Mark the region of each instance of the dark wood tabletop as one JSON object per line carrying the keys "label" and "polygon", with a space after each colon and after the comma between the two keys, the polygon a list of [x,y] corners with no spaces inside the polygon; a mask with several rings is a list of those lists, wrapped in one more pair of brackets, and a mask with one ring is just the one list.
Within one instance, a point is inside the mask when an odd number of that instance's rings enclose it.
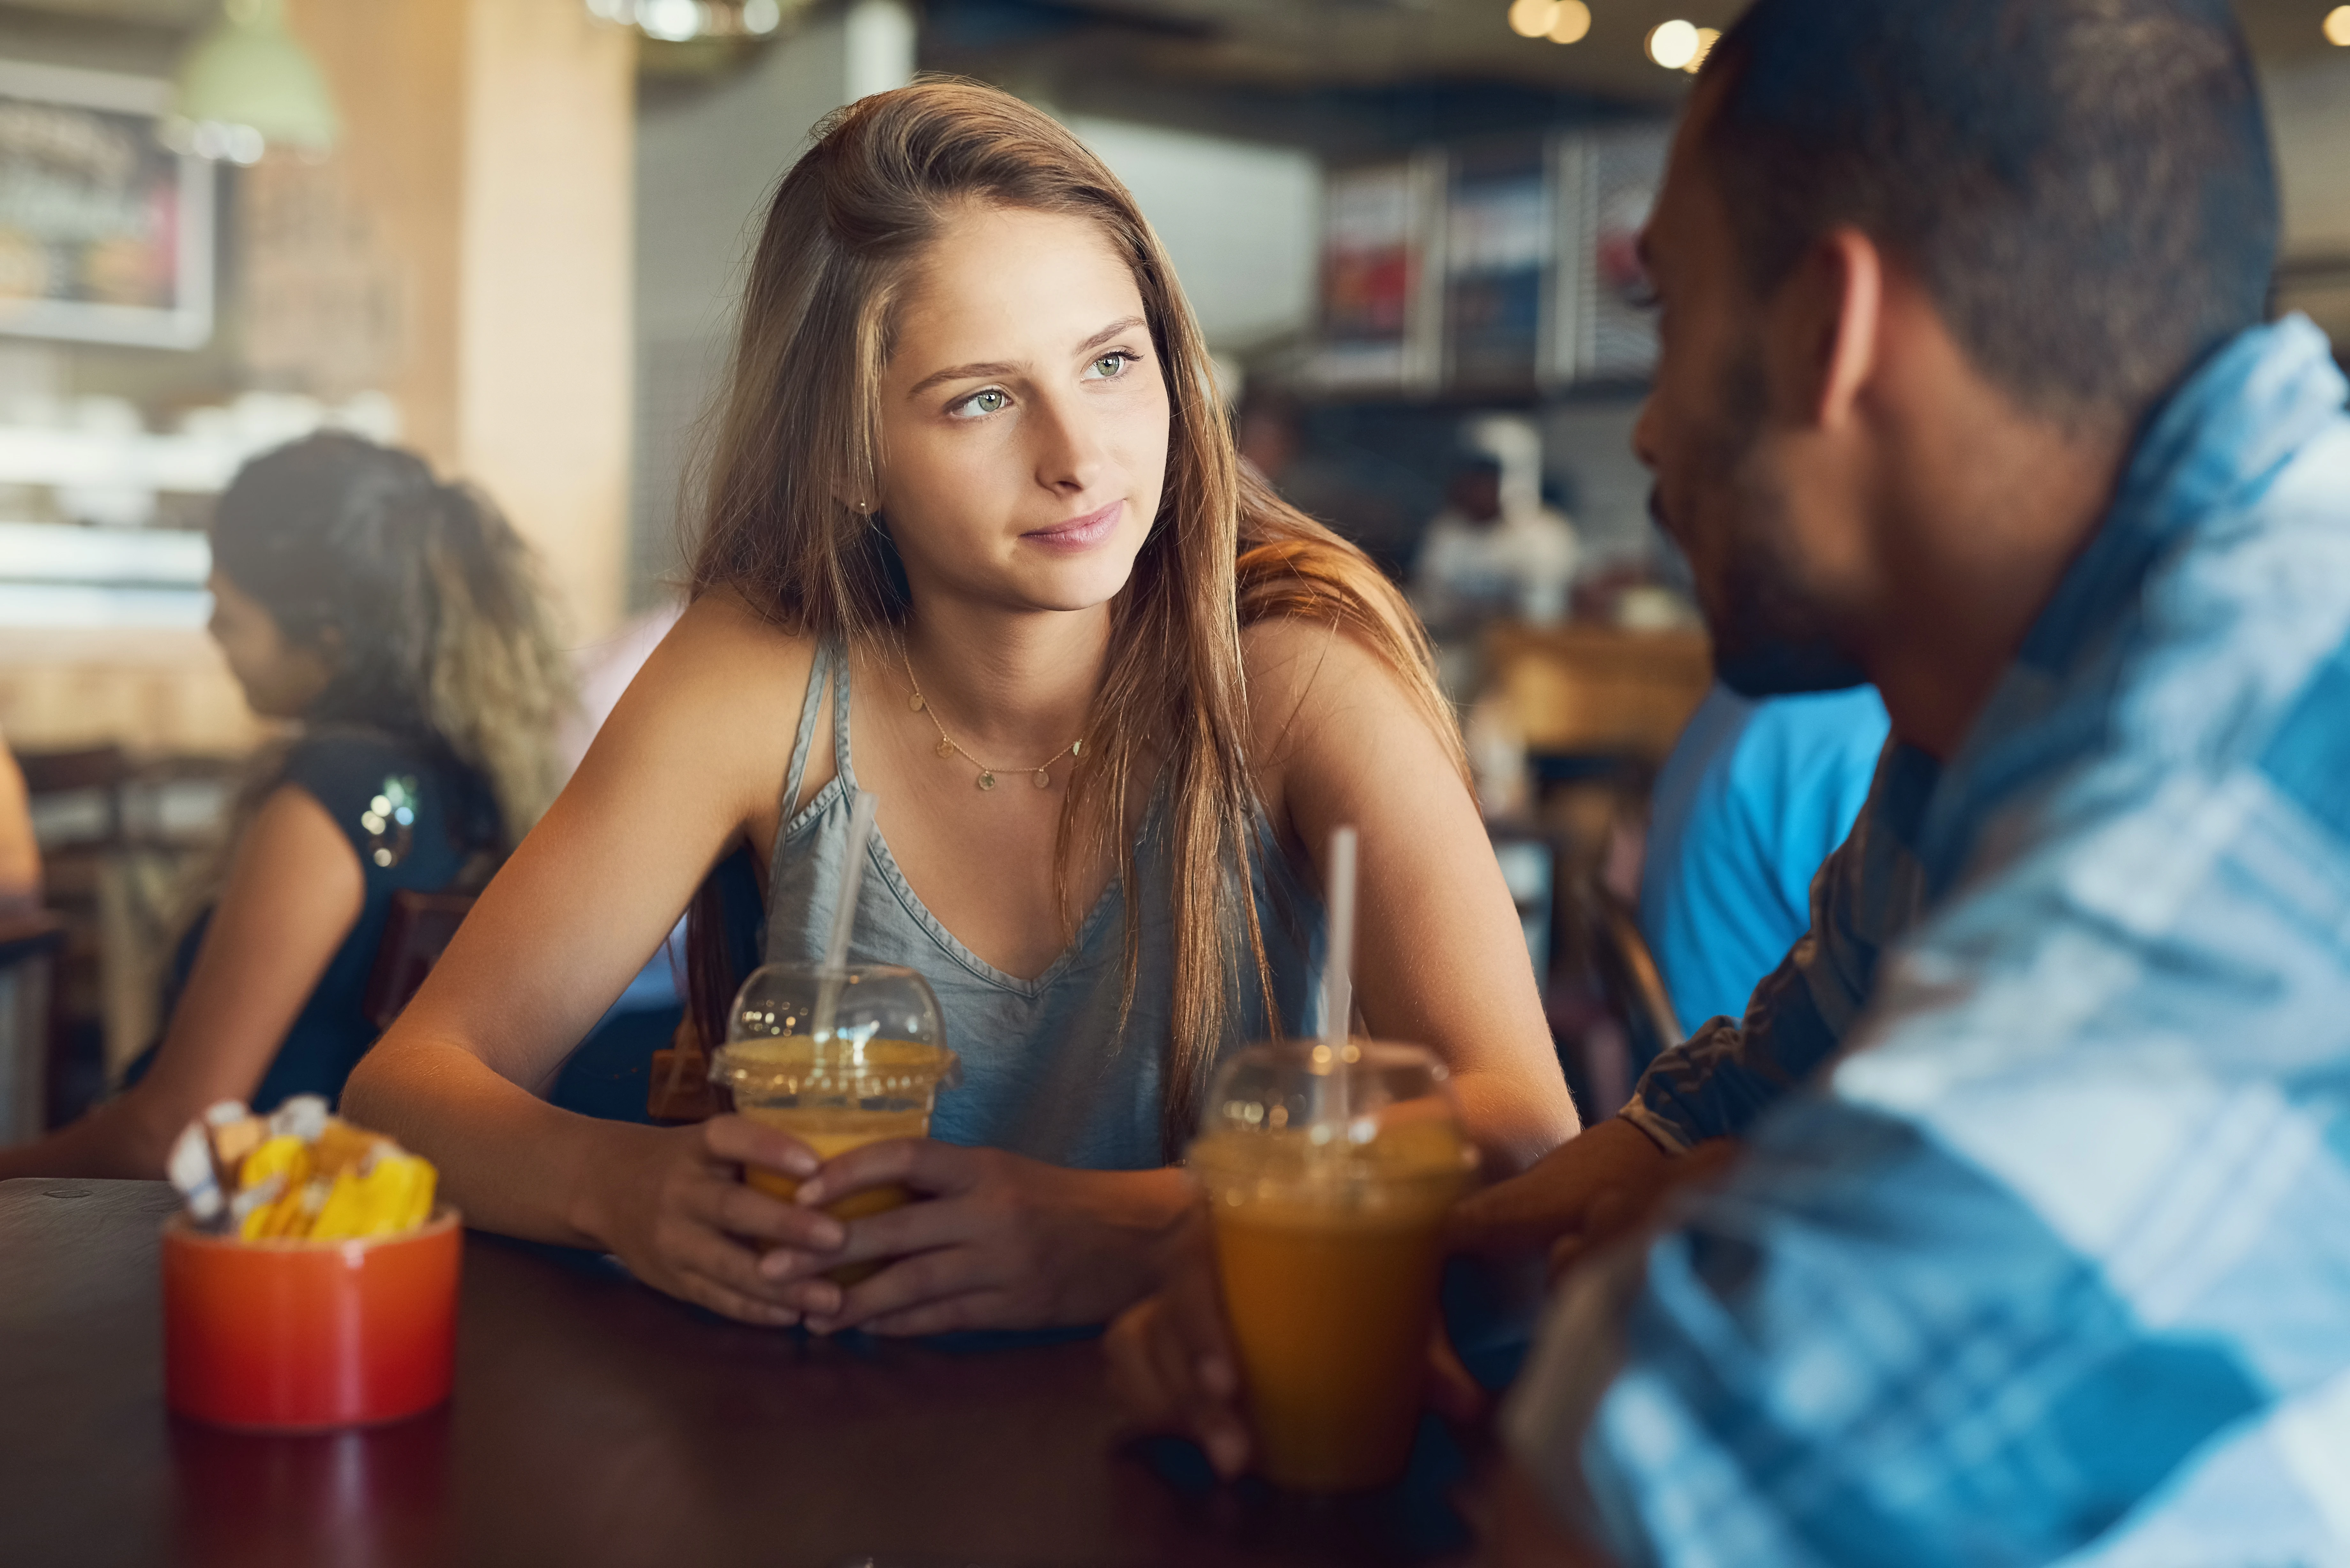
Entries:
{"label": "dark wood tabletop", "polygon": [[1462,1560],[1468,1537],[1449,1500],[1469,1463],[1430,1421],[1406,1485],[1382,1496],[1334,1501],[1284,1498],[1253,1484],[1214,1487],[1187,1446],[1121,1444],[1093,1339],[952,1344],[816,1339],[728,1323],[657,1294],[594,1257],[468,1235],[454,1397],[441,1411],[372,1430],[307,1438],[220,1432],[168,1416],[161,1399],[158,1228],[175,1202],[162,1184],[55,1179],[0,1181],[0,1561],[11,1564],[639,1563],[882,1568],[1042,1568],[1045,1565],[1430,1563]]}

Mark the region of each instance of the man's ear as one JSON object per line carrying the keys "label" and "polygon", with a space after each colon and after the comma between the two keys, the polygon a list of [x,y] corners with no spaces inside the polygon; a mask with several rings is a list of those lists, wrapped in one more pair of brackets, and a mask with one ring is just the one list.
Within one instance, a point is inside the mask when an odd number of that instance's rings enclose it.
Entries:
{"label": "man's ear", "polygon": [[1860,398],[1877,370],[1884,306],[1885,258],[1874,241],[1856,228],[1841,225],[1819,238],[1783,289],[1779,306],[1785,316],[1781,343],[1798,379],[1795,387],[1801,416],[1821,431],[1835,431],[1851,419]]}

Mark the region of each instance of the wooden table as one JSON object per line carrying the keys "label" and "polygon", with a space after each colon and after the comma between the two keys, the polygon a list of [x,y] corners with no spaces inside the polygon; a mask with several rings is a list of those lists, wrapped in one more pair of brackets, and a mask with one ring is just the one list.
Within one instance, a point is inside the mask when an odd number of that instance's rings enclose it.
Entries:
{"label": "wooden table", "polygon": [[374,1430],[302,1438],[227,1434],[168,1417],[161,1401],[156,1230],[174,1201],[161,1184],[24,1179],[0,1184],[0,1560],[16,1568],[58,1563],[388,1564],[805,1564],[818,1568],[1009,1568],[1436,1563],[1461,1559],[1467,1535],[1446,1499],[1468,1464],[1430,1422],[1410,1480],[1393,1494],[1338,1502],[1282,1498],[1257,1486],[1213,1487],[1183,1445],[1118,1446],[1097,1344],[1085,1338],[983,1347],[809,1337],[732,1324],[657,1295],[600,1260],[472,1234],[466,1241],[456,1393],[442,1411]]}

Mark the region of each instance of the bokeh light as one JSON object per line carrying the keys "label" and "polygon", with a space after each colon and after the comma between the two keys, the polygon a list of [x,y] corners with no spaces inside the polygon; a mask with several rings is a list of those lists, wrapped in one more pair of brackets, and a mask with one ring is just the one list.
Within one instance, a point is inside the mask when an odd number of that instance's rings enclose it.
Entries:
{"label": "bokeh light", "polygon": [[1588,35],[1592,25],[1592,14],[1586,0],[1561,0],[1556,8],[1556,16],[1544,35],[1554,43],[1566,45],[1576,43]]}
{"label": "bokeh light", "polygon": [[2350,4],[2337,7],[2328,14],[2323,25],[2324,35],[2330,42],[2336,46],[2350,47]]}
{"label": "bokeh light", "polygon": [[1677,70],[1686,69],[1698,56],[1700,43],[1699,29],[1687,20],[1674,19],[1659,25],[1648,36],[1648,51],[1652,60],[1664,68]]}
{"label": "bokeh light", "polygon": [[1549,33],[1562,7],[1559,0],[1513,0],[1508,10],[1508,23],[1513,32],[1526,38],[1539,38]]}

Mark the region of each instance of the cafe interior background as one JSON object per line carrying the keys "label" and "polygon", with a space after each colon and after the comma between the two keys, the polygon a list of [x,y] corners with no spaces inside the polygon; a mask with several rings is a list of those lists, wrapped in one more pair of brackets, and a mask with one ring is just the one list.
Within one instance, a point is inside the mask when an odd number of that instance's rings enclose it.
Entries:
{"label": "cafe interior background", "polygon": [[[993,81],[1062,118],[1129,184],[1167,244],[1212,348],[1244,452],[1284,493],[1409,579],[1424,534],[1467,471],[1496,475],[1502,509],[1564,514],[1578,540],[1572,572],[1500,606],[1438,617],[1444,675],[1463,715],[1496,849],[1520,902],[1569,1076],[1587,1106],[1611,1105],[1672,1022],[1628,916],[1647,788],[1710,679],[1705,645],[1670,546],[1653,529],[1629,436],[1655,348],[1630,248],[1659,175],[1671,116],[1735,0],[7,0],[0,5],[0,730],[25,766],[47,869],[46,934],[0,971],[0,1144],[76,1116],[153,1034],[158,951],[175,881],[221,829],[241,762],[265,738],[205,635],[208,505],[244,459],[325,424],[400,442],[486,487],[538,548],[584,670],[624,670],[673,610],[695,441],[723,358],[733,297],[764,196],[825,111],[928,70]],[[2350,8],[2318,0],[2241,0],[2265,78],[2287,213],[2276,308],[2307,310],[2350,352]]]}

